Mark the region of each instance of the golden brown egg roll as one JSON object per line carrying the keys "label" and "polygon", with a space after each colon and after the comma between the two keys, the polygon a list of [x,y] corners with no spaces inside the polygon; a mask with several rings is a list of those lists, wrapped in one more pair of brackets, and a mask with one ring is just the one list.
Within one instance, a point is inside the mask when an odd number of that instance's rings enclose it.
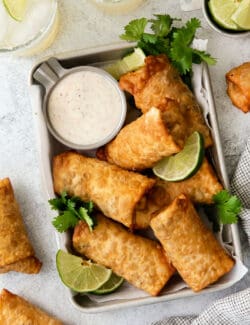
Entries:
{"label": "golden brown egg roll", "polygon": [[125,229],[123,226],[116,223],[100,214],[97,214],[97,224],[91,233],[85,222],[79,222],[74,231],[73,240],[73,245],[76,251],[97,263],[112,269],[115,273],[124,278],[129,282],[140,289],[144,290],[154,296],[158,295],[161,290],[165,285],[175,270],[168,261],[161,246],[153,240],[135,235]]}
{"label": "golden brown egg roll", "polygon": [[239,66],[232,69],[226,74],[226,78],[228,86],[227,90],[228,94],[231,99],[232,103],[238,108],[242,110],[245,114],[246,113],[250,111],[250,62],[245,62]]}
{"label": "golden brown egg roll", "polygon": [[125,169],[134,170],[142,170],[148,168],[153,167],[156,162],[165,157],[171,155],[180,151],[180,147],[176,144],[163,121],[162,112],[156,108],[152,108],[136,120],[126,126],[118,133],[117,137],[103,148],[104,157],[107,161]]}
{"label": "golden brown egg roll", "polygon": [[135,227],[138,229],[147,228],[154,214],[162,208],[168,205],[178,196],[182,193],[188,195],[192,202],[202,204],[213,204],[213,196],[223,189],[214,172],[212,167],[206,158],[205,158],[200,168],[196,174],[185,180],[177,182],[168,182],[158,178],[156,178],[156,183],[149,193],[145,197],[136,208]]}
{"label": "golden brown egg roll", "polygon": [[200,132],[204,138],[206,147],[212,145],[212,139],[210,135],[209,129],[206,125],[200,108],[192,92],[182,80],[177,70],[173,67],[168,58],[164,55],[150,56],[146,57],[144,66],[135,71],[123,75],[120,79],[119,83],[121,88],[134,96],[136,106],[141,109],[144,114],[152,107],[156,107],[163,112],[165,122],[171,135],[176,143],[182,148],[184,145],[186,138],[196,131]]}
{"label": "golden brown egg roll", "polygon": [[214,236],[214,234],[204,225],[188,197],[182,194],[175,199],[171,205],[164,209],[152,219],[150,223],[155,235],[161,243],[169,259],[173,264],[185,282],[195,291],[199,291],[218,280],[222,276],[231,270],[234,265],[234,261],[221,246]]}
{"label": "golden brown egg roll", "polygon": [[72,152],[66,152],[54,157],[53,163],[54,190],[58,194],[65,190],[71,196],[78,196],[84,201],[93,201],[96,206],[107,216],[122,223],[122,224],[133,229],[135,209],[137,204],[146,193],[151,189],[156,181],[147,177],[133,172],[126,171],[116,166],[94,158],[88,158],[82,155]]}
{"label": "golden brown egg roll", "polygon": [[38,273],[41,267],[40,261],[34,257],[34,250],[28,238],[22,219],[19,208],[14,196],[13,188],[9,179],[5,177],[5,179],[0,180],[0,273],[11,271],[14,271],[28,273]]}
{"label": "golden brown egg roll", "polygon": [[6,273],[10,271],[20,272],[30,274],[40,273],[39,272],[41,268],[41,263],[36,257],[30,256],[32,257],[28,257],[14,263],[12,263],[2,267],[0,267],[0,273]]}
{"label": "golden brown egg roll", "polygon": [[0,296],[0,324],[3,325],[62,325],[63,323],[56,319],[46,314],[45,312],[34,306],[27,301],[21,297],[12,293],[5,289],[2,289]]}
{"label": "golden brown egg roll", "polygon": [[228,96],[230,97],[232,104],[236,107],[240,109],[245,113],[249,112],[250,110],[250,101],[243,92],[241,92],[240,88],[232,82],[228,81],[227,90]]}

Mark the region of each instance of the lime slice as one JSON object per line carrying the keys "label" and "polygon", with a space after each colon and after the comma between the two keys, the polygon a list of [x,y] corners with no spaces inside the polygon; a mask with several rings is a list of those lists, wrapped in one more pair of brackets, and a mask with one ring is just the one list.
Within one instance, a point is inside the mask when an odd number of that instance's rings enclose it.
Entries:
{"label": "lime slice", "polygon": [[3,3],[7,11],[12,18],[18,21],[22,21],[24,17],[26,10],[27,0],[3,0]]}
{"label": "lime slice", "polygon": [[123,278],[119,276],[114,273],[113,272],[109,280],[105,283],[99,288],[91,293],[99,295],[107,294],[113,292],[121,286],[124,280]]}
{"label": "lime slice", "polygon": [[201,136],[199,132],[194,132],[187,140],[184,147],[182,151],[181,151],[175,155],[168,157],[164,158],[156,164],[156,165],[153,169],[154,174],[159,177],[167,181],[180,181],[185,179],[193,175],[199,168],[202,162],[204,155],[204,147],[202,134]]}
{"label": "lime slice", "polygon": [[111,74],[115,79],[119,80],[120,76],[128,72],[133,71],[144,65],[145,55],[143,51],[139,48],[135,48],[133,53],[130,54],[124,57],[124,58],[104,67],[104,70]]}
{"label": "lime slice", "polygon": [[211,0],[208,2],[208,6],[211,14],[213,18],[216,23],[224,28],[232,30],[238,30],[239,28],[238,26],[231,18],[233,14],[237,9],[239,5],[239,2],[234,0]]}
{"label": "lime slice", "polygon": [[112,274],[112,270],[108,269],[103,266],[85,260],[80,257],[67,253],[59,249],[56,256],[56,264],[58,272],[63,283],[68,287],[77,292],[87,292],[96,290],[108,281]]}
{"label": "lime slice", "polygon": [[250,0],[242,0],[244,1],[240,2],[238,9],[234,12],[231,18],[240,28],[246,30],[250,30]]}

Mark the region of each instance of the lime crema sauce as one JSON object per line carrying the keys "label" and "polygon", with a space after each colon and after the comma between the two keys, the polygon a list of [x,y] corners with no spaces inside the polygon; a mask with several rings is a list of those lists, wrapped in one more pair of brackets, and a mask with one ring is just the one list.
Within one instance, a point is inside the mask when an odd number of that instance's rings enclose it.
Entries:
{"label": "lime crema sauce", "polygon": [[104,76],[92,71],[77,71],[65,76],[55,87],[52,91],[48,101],[47,111],[50,122],[55,131],[65,140],[78,145],[89,145],[101,141],[110,135],[118,125],[121,118],[122,106],[122,100],[118,90],[110,80]]}

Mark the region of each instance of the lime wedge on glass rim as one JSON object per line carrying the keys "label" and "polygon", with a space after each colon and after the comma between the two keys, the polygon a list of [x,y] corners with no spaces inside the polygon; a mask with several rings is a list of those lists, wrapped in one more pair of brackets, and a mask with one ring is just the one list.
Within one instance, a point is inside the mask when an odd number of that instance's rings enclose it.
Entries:
{"label": "lime wedge on glass rim", "polygon": [[154,166],[153,171],[155,175],[167,181],[180,181],[186,179],[190,177],[198,171],[202,162],[204,155],[204,146],[203,139],[202,135],[198,132],[194,132],[186,141],[183,150],[173,156],[165,157]]}
{"label": "lime wedge on glass rim", "polygon": [[216,23],[222,27],[226,29],[234,30],[238,30],[240,29],[238,25],[233,21],[231,17],[237,9],[239,5],[239,1],[231,0],[209,0],[208,5],[211,15]]}
{"label": "lime wedge on glass rim", "polygon": [[233,14],[231,18],[240,28],[246,30],[250,30],[250,0],[242,0],[239,4],[238,8]]}
{"label": "lime wedge on glass rim", "polygon": [[103,67],[103,69],[112,75],[115,79],[119,80],[120,76],[128,72],[133,71],[139,68],[145,64],[144,61],[146,56],[145,55],[143,51],[139,48],[135,48],[133,53],[130,54],[126,56],[122,59],[110,64]]}
{"label": "lime wedge on glass rim", "polygon": [[11,17],[17,21],[22,21],[26,12],[27,0],[3,0],[3,3],[7,11]]}
{"label": "lime wedge on glass rim", "polygon": [[56,264],[59,275],[63,283],[68,287],[73,290],[77,292],[88,292],[96,290],[109,280],[112,274],[112,270],[100,265],[87,261],[80,257],[67,253],[62,250],[58,250],[56,257]]}
{"label": "lime wedge on glass rim", "polygon": [[101,286],[101,287],[96,290],[92,292],[91,293],[99,295],[107,294],[112,292],[119,288],[122,284],[124,281],[124,279],[123,278],[119,276],[114,273],[112,273],[112,274],[108,281]]}

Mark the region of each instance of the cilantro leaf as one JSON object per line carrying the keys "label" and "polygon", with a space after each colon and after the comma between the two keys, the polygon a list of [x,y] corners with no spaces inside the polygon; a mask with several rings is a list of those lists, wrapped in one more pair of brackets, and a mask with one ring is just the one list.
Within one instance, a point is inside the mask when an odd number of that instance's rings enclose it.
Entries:
{"label": "cilantro leaf", "polygon": [[53,198],[55,199],[51,199],[48,201],[50,205],[52,210],[57,210],[61,211],[65,209],[65,205],[60,198]]}
{"label": "cilantro leaf", "polygon": [[121,39],[129,41],[139,41],[141,38],[143,34],[148,21],[146,18],[139,18],[141,19],[137,19],[130,21],[130,23],[124,27],[125,33],[121,35],[120,36]]}
{"label": "cilantro leaf", "polygon": [[229,200],[230,196],[229,192],[227,190],[223,190],[221,191],[215,195],[214,194],[213,199],[214,203],[218,205],[223,204],[227,201]]}
{"label": "cilantro leaf", "polygon": [[61,199],[64,204],[67,205],[67,192],[65,191],[64,190],[61,194]]}
{"label": "cilantro leaf", "polygon": [[213,200],[215,204],[217,210],[219,221],[223,224],[230,224],[235,223],[239,220],[237,216],[240,212],[242,208],[242,205],[240,201],[237,197],[232,195],[226,190],[222,190],[217,194],[213,196]]}
{"label": "cilantro leaf", "polygon": [[145,41],[147,43],[155,44],[157,41],[158,40],[156,35],[151,34],[147,33],[143,33],[142,36],[143,41]]}
{"label": "cilantro leaf", "polygon": [[[119,38],[129,41],[137,41],[137,47],[141,48],[145,53],[147,55],[152,55],[165,54],[170,58],[173,64],[178,70],[184,81],[188,81],[189,83],[192,73],[192,63],[200,63],[203,61],[210,65],[215,64],[216,60],[204,51],[200,51],[191,47],[192,42],[195,36],[197,30],[201,25],[200,20],[196,18],[193,18],[186,22],[185,26],[179,27],[173,26],[173,22],[181,19],[172,18],[170,15],[164,14],[166,15],[156,14],[153,19],[149,19],[144,18],[132,20],[129,24],[125,26],[125,33]],[[152,33],[148,33],[144,31],[149,23]]]}
{"label": "cilantro leaf", "polygon": [[177,29],[173,32],[173,40],[171,44],[170,56],[174,64],[181,74],[185,74],[190,71],[192,67],[193,57],[193,50],[190,46],[194,38],[196,31],[200,26],[200,22],[197,18],[193,18],[189,21],[188,21],[184,27]]}
{"label": "cilantro leaf", "polygon": [[91,213],[93,211],[94,205],[92,201],[87,202],[85,203],[87,207],[88,213]]}
{"label": "cilantro leaf", "polygon": [[82,207],[80,207],[79,212],[80,218],[83,220],[88,224],[90,231],[92,231],[92,227],[94,226],[94,222],[93,221],[90,217],[88,213],[88,210],[86,208]]}
{"label": "cilantro leaf", "polygon": [[[201,63],[201,61],[203,61],[207,63],[208,65],[212,65],[216,64],[216,59],[212,58],[210,54],[206,53],[205,51],[201,51],[194,49],[193,50],[193,59],[194,57],[193,62],[195,63]],[[196,62],[195,58],[199,58],[198,61],[199,62]]]}
{"label": "cilantro leaf", "polygon": [[67,229],[75,227],[79,220],[71,211],[64,211],[64,212],[53,219],[52,223],[56,229],[60,232],[65,232]]}
{"label": "cilantro leaf", "polygon": [[159,15],[153,15],[157,18],[156,19],[152,19],[148,21],[152,23],[151,26],[151,28],[154,32],[157,37],[164,37],[168,35],[171,29],[172,24],[174,19],[169,16],[171,15],[163,15],[157,14]]}
{"label": "cilantro leaf", "polygon": [[49,200],[50,205],[52,210],[56,210],[59,211],[59,215],[53,219],[52,223],[59,232],[63,232],[70,228],[74,228],[79,220],[84,220],[88,225],[91,232],[94,225],[94,223],[90,215],[92,212],[94,207],[93,202],[83,202],[80,198],[75,196],[69,197],[65,191],[63,191],[60,197]]}
{"label": "cilantro leaf", "polygon": [[[178,41],[178,44],[176,41],[175,43],[173,47],[172,47],[170,51],[170,55],[174,65],[179,71],[181,75],[184,75],[191,70],[192,64],[192,49],[186,46],[185,44]],[[172,46],[173,44],[175,42],[172,42]]]}
{"label": "cilantro leaf", "polygon": [[191,18],[186,24],[183,28],[180,28],[183,30],[185,34],[185,39],[188,45],[190,45],[193,40],[195,36],[196,30],[201,27],[201,23],[199,19],[195,18]]}

